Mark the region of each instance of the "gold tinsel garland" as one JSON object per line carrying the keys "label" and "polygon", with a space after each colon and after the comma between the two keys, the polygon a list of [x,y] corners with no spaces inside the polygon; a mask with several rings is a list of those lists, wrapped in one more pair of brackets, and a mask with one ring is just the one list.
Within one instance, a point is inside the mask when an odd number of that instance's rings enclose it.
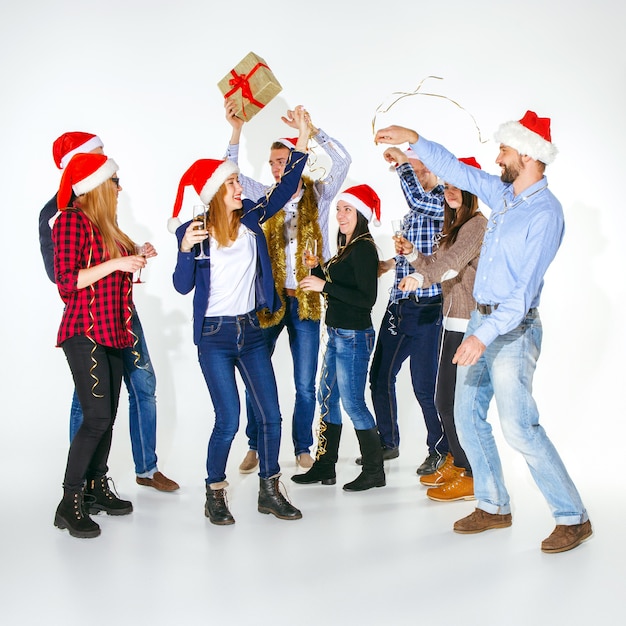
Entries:
{"label": "gold tinsel garland", "polygon": [[[284,316],[286,307],[284,291],[286,279],[286,263],[284,230],[285,212],[281,210],[266,222],[263,225],[271,261],[275,286],[281,301],[281,308],[272,314],[266,307],[257,313],[260,324],[264,328],[273,326],[279,323]],[[322,234],[318,221],[318,208],[312,179],[303,176],[303,196],[298,205],[298,214],[296,259],[296,279],[298,283],[308,274],[308,270],[301,261],[306,241],[317,241],[317,250],[323,250]],[[319,293],[311,291],[307,292],[303,291],[298,287],[296,291],[300,319],[318,321],[321,317],[321,301]],[[324,262],[320,254],[320,263]]]}

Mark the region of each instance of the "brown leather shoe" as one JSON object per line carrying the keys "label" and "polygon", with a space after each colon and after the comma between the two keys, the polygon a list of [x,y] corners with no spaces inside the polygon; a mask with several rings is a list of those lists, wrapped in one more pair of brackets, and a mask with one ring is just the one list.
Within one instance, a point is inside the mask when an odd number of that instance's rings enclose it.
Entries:
{"label": "brown leather shoe", "polygon": [[254,472],[258,468],[259,464],[259,460],[257,455],[257,451],[253,450],[249,450],[243,460],[239,467],[239,472],[242,474],[248,474]]}
{"label": "brown leather shoe", "polygon": [[472,534],[481,532],[492,529],[511,527],[512,523],[512,514],[491,514],[477,508],[470,515],[455,522],[453,528],[454,531],[461,534]]}
{"label": "brown leather shoe", "polygon": [[591,536],[593,532],[589,519],[582,524],[572,525],[557,525],[551,535],[542,542],[541,551],[548,553],[557,553],[567,551],[576,547]]}
{"label": "brown leather shoe", "polygon": [[448,454],[443,464],[434,473],[420,476],[420,484],[430,487],[438,487],[453,479],[464,470],[455,466],[452,455]]}
{"label": "brown leather shoe", "polygon": [[473,478],[466,476],[461,471],[456,477],[439,487],[429,488],[426,493],[427,497],[432,500],[444,502],[448,501],[469,500],[475,500],[474,493]]}
{"label": "brown leather shoe", "polygon": [[167,492],[178,490],[179,486],[176,482],[168,478],[162,472],[156,471],[152,478],[136,477],[136,482],[140,485],[152,487],[160,491]]}

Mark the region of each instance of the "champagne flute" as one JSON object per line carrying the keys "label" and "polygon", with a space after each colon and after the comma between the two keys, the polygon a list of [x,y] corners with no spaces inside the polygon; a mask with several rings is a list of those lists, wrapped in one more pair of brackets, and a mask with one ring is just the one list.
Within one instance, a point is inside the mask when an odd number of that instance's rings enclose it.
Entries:
{"label": "champagne flute", "polygon": [[[143,245],[135,245],[135,254],[141,256],[146,257],[147,250],[145,244]],[[145,280],[142,280],[141,277],[142,267],[138,271],[137,278],[133,282],[136,284],[145,283]]]}
{"label": "champagne flute", "polygon": [[[203,205],[194,205],[193,210],[193,221],[197,223],[193,229],[196,230],[207,230],[207,210],[206,206],[202,204]],[[205,254],[204,249],[203,242],[200,242],[199,245],[200,250],[199,254],[195,256],[195,260],[199,260],[211,258]]]}
{"label": "champagne flute", "polygon": [[314,239],[311,243],[311,240],[307,239],[305,248],[304,253],[304,261],[305,265],[308,269],[308,275],[311,276],[311,270],[318,265],[319,261],[317,255],[317,240]]}
{"label": "champagne flute", "polygon": [[396,219],[391,221],[392,226],[392,230],[394,234],[394,236],[399,237],[403,236],[403,220],[399,219]]}

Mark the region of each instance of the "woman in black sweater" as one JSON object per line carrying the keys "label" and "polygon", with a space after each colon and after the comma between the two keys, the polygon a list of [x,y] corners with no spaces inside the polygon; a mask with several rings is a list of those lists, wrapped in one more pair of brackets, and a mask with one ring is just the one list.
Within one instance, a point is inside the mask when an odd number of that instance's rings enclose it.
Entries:
{"label": "woman in black sweater", "polygon": [[378,253],[368,226],[375,214],[377,221],[380,215],[380,199],[368,185],[359,185],[348,189],[339,195],[337,202],[337,219],[339,226],[337,241],[337,254],[321,267],[314,268],[311,276],[304,278],[300,283],[300,289],[324,293],[327,305],[325,319],[328,337],[318,394],[321,410],[320,429],[316,461],[308,472],[292,476],[293,481],[301,484],[320,483],[329,485],[336,484],[335,465],[337,461],[342,422],[340,403],[353,422],[363,458],[362,472],[355,480],[343,486],[346,491],[359,491],[386,485],[380,441],[373,417],[365,402],[365,387],[370,357],[374,346],[375,334],[371,319],[371,311],[377,296]]}

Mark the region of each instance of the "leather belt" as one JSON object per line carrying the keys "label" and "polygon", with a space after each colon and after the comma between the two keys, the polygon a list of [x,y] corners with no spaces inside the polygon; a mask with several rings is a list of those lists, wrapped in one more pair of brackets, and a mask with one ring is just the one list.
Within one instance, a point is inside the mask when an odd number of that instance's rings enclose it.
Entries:
{"label": "leather belt", "polygon": [[286,295],[292,297],[296,297],[296,290],[294,289],[285,288],[284,291]]}
{"label": "leather belt", "polygon": [[484,315],[488,315],[495,311],[498,308],[499,304],[490,305],[486,304],[477,304],[477,309],[480,314]]}

